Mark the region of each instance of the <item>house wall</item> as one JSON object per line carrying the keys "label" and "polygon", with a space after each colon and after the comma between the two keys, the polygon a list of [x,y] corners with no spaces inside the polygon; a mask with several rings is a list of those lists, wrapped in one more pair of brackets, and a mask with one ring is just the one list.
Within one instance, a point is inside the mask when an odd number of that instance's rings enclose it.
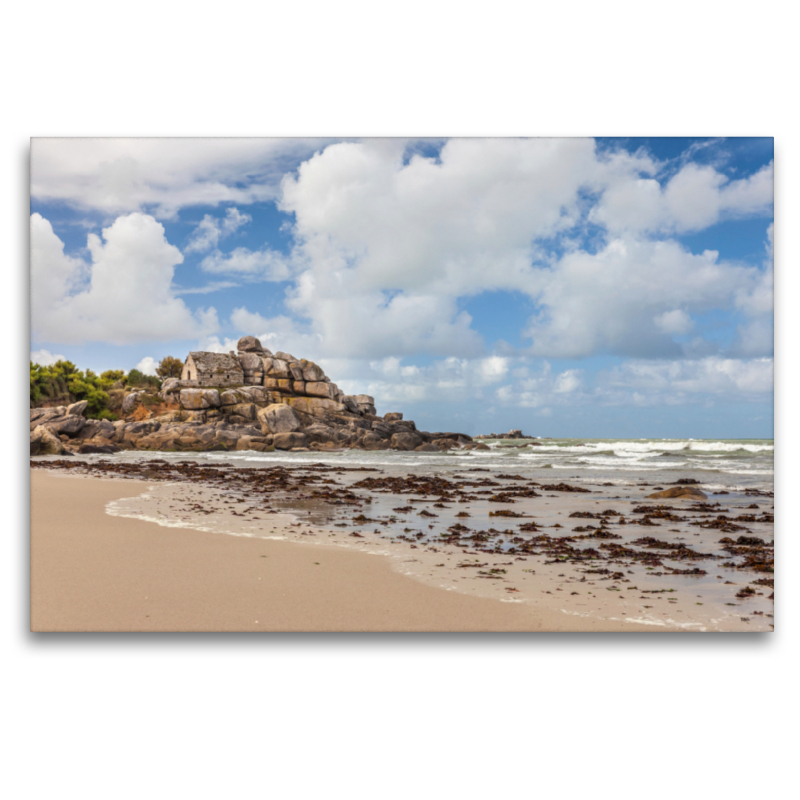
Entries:
{"label": "house wall", "polygon": [[182,380],[197,380],[197,371],[193,360],[190,355],[183,367],[181,377]]}

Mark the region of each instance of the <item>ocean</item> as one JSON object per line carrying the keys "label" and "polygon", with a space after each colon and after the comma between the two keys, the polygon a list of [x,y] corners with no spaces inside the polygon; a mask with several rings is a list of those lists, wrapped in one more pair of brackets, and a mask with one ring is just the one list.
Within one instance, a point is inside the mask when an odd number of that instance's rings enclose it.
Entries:
{"label": "ocean", "polygon": [[[196,460],[213,464],[227,463],[252,467],[262,465],[317,463],[377,467],[392,472],[431,470],[449,472],[478,467],[502,471],[512,470],[534,479],[559,480],[574,478],[631,486],[644,480],[650,483],[673,483],[678,479],[687,478],[699,481],[708,492],[742,492],[747,489],[774,491],[774,441],[770,439],[715,440],[687,439],[519,439],[486,441],[490,451],[454,451],[438,453],[351,450],[329,453],[322,452],[292,453],[285,452],[261,453],[249,451],[195,453],[159,453],[157,457],[169,460]],[[154,452],[125,451],[115,455],[114,459],[152,459]],[[108,456],[85,456],[87,460],[108,459]]]}

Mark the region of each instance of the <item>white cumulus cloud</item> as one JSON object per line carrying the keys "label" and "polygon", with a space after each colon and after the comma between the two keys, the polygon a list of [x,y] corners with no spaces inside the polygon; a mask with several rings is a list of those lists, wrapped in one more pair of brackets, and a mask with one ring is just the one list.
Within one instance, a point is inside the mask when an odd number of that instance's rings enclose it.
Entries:
{"label": "white cumulus cloud", "polygon": [[40,350],[30,352],[30,361],[41,366],[49,366],[56,363],[56,362],[66,360],[64,355],[58,354],[53,354],[44,348]]}
{"label": "white cumulus cloud", "polygon": [[156,375],[156,370],[158,363],[153,357],[147,356],[142,359],[136,366],[139,371],[146,375]]}
{"label": "white cumulus cloud", "polygon": [[65,254],[63,244],[54,232],[49,221],[36,212],[31,217],[31,319],[33,336],[41,340],[74,343],[93,341],[124,344],[136,342],[194,338],[215,331],[218,325],[215,309],[206,309],[193,314],[180,299],[174,296],[172,282],[175,266],[184,261],[180,251],[166,240],[163,226],[149,215],[135,213],[119,217],[99,235],[88,235],[89,263]]}

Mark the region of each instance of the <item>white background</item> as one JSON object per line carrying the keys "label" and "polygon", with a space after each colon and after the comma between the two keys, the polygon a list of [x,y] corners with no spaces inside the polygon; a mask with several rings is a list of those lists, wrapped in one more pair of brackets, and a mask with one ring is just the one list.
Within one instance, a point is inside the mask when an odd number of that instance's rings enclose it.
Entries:
{"label": "white background", "polygon": [[[9,512],[2,537],[3,794],[15,798],[377,797],[787,797],[797,792],[790,768],[796,751],[798,609],[791,567],[796,564],[798,531],[786,499],[794,490],[797,441],[794,414],[797,272],[798,162],[796,29],[785,4],[590,2],[533,3],[331,2],[188,4],[141,1],[132,5],[95,2],[17,4],[4,12],[2,162],[4,344],[11,360],[5,384],[7,439],[15,449],[4,458]],[[777,392],[776,413],[779,570],[777,633],[770,635],[382,636],[34,636],[28,632],[28,501],[24,370],[28,355],[28,137],[58,135],[356,135],[774,135],[776,139]]]}

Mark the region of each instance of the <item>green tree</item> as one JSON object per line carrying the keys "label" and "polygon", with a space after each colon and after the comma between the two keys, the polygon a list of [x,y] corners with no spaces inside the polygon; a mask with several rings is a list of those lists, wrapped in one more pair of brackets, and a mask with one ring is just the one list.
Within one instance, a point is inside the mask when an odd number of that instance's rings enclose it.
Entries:
{"label": "green tree", "polygon": [[100,381],[104,388],[111,388],[116,382],[125,380],[125,374],[124,370],[107,370],[100,374]]}
{"label": "green tree", "polygon": [[127,376],[127,385],[130,387],[150,387],[160,388],[160,380],[155,376],[146,375],[136,368],[130,370]]}
{"label": "green tree", "polygon": [[113,384],[105,372],[101,377],[88,368],[85,372],[80,371],[71,361],[59,361],[52,365],[44,366],[31,362],[30,367],[30,403],[37,403],[43,400],[57,399],[62,402],[87,401],[87,416],[96,417],[107,412],[109,396],[105,390]]}
{"label": "green tree", "polygon": [[162,379],[173,378],[180,378],[183,370],[183,362],[178,359],[171,356],[165,356],[160,362],[156,370],[157,375]]}

